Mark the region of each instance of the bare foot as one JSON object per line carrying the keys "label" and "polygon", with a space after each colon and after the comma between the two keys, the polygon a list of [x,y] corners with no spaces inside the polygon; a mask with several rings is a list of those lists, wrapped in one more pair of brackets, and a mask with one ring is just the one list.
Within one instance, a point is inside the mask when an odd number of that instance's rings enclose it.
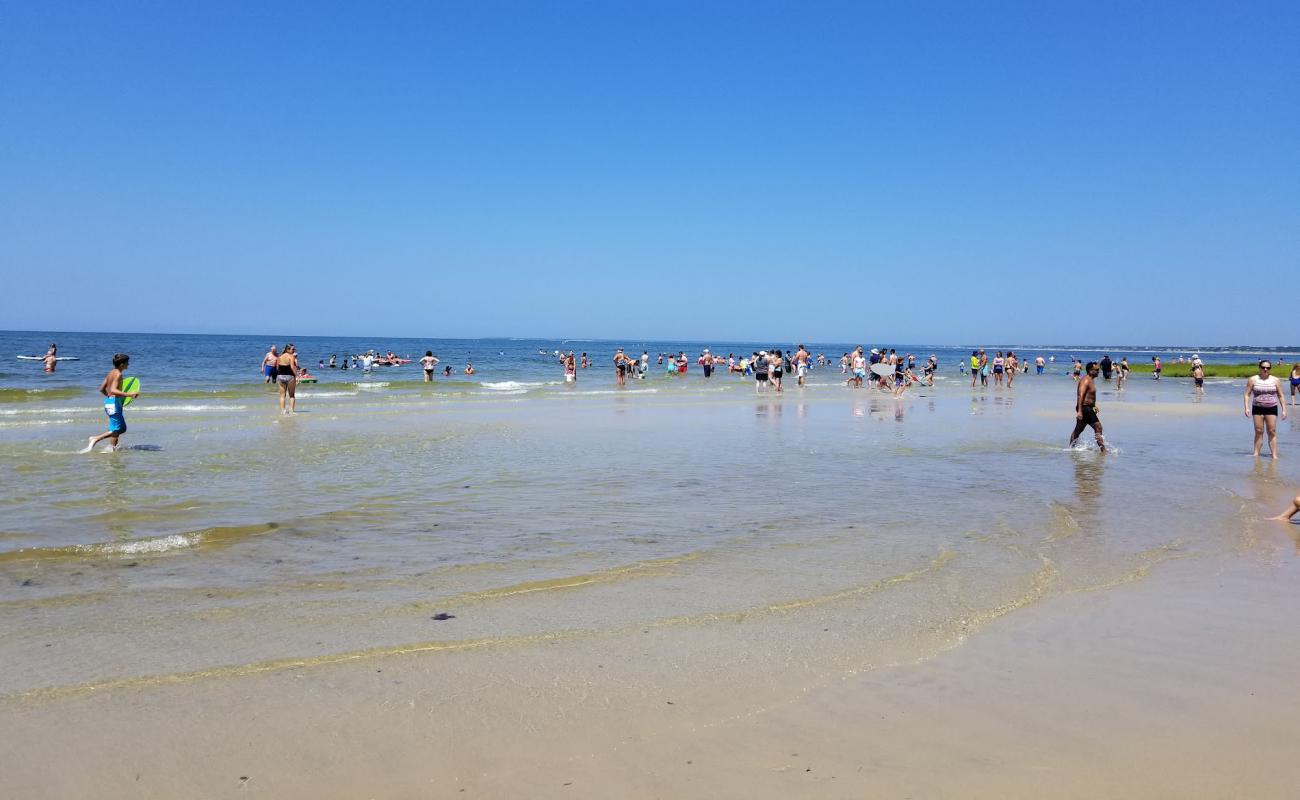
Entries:
{"label": "bare foot", "polygon": [[77,452],[80,454],[85,454],[91,452],[95,443],[96,437],[92,436],[88,438],[88,442],[86,447]]}

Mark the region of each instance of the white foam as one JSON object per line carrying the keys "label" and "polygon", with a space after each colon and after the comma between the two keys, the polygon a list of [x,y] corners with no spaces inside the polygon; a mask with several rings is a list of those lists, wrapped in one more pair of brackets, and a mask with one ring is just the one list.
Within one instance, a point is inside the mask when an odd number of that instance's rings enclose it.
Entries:
{"label": "white foam", "polygon": [[192,547],[200,543],[202,534],[192,533],[190,534],[173,534],[152,538],[109,544],[82,545],[75,548],[86,552],[103,555],[133,555],[164,552]]}
{"label": "white foam", "polygon": [[308,392],[300,391],[296,393],[301,397],[320,398],[347,397],[352,397],[357,396],[358,392],[354,391],[350,392],[345,391],[339,392]]}
{"label": "white foam", "polygon": [[130,412],[177,412],[194,413],[214,411],[237,411],[247,409],[244,405],[199,404],[193,405],[143,406],[128,407]]}
{"label": "white foam", "polygon": [[615,395],[644,394],[649,394],[658,393],[659,390],[654,388],[648,388],[646,389],[618,389],[602,390],[580,391],[568,392],[555,395],[558,397],[579,395],[584,396]]}
{"label": "white foam", "polygon": [[359,382],[354,384],[359,390],[366,390],[371,391],[386,388],[390,385],[388,382]]}
{"label": "white foam", "polygon": [[544,386],[549,384],[542,382],[526,382],[504,381],[502,382],[485,382],[480,385],[484,388],[499,391],[515,392],[517,390],[525,390],[532,388]]}
{"label": "white foam", "polygon": [[33,426],[36,425],[47,425],[68,424],[78,421],[70,418],[65,419],[43,420],[33,420],[9,422],[0,422],[0,428]]}
{"label": "white foam", "polygon": [[85,407],[72,407],[44,408],[38,407],[36,408],[6,409],[0,410],[0,415],[5,416],[12,416],[26,414],[62,414],[77,413],[89,410]]}

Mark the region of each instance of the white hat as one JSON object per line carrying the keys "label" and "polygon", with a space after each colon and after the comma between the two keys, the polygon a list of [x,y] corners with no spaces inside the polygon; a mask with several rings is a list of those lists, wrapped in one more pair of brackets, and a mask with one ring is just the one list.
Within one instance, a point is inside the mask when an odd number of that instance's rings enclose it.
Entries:
{"label": "white hat", "polygon": [[765,356],[769,353],[766,352],[768,351],[762,350],[760,352],[759,350],[759,355]]}
{"label": "white hat", "polygon": [[879,354],[879,350],[874,348],[870,350],[871,355],[872,354]]}
{"label": "white hat", "polygon": [[703,352],[706,353],[710,352],[708,348],[704,348]]}

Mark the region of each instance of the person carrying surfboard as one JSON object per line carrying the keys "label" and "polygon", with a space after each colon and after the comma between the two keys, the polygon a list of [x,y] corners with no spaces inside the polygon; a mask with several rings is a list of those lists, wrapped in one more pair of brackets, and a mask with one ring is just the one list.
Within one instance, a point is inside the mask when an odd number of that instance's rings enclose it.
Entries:
{"label": "person carrying surfboard", "polygon": [[117,353],[112,358],[113,369],[109,371],[99,387],[100,393],[106,397],[104,406],[108,419],[108,427],[106,432],[99,435],[90,437],[87,446],[82,452],[90,452],[97,444],[105,439],[109,439],[114,450],[118,447],[119,437],[128,430],[124,417],[123,408],[126,403],[138,397],[139,393],[135,388],[138,384],[134,378],[127,379],[131,385],[124,385],[123,372],[129,365],[129,356],[124,353]]}

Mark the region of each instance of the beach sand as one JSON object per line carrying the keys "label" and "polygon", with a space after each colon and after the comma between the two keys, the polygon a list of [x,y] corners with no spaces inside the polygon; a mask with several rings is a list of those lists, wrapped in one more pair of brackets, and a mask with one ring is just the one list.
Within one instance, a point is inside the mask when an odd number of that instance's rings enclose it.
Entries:
{"label": "beach sand", "polygon": [[[307,415],[289,425],[248,415],[237,428],[153,421],[146,434],[163,449],[81,461],[31,455],[12,469],[40,491],[70,490],[69,469],[100,475],[113,494],[67,497],[15,536],[103,534],[103,543],[12,552],[1,562],[3,796],[31,798],[802,797],[1218,797],[1289,798],[1300,779],[1290,737],[1299,719],[1300,527],[1265,520],[1294,495],[1295,468],[1244,456],[1249,436],[1223,393],[1213,415],[1164,414],[1170,396],[1131,396],[1132,412],[1113,414],[1114,454],[1066,450],[1067,423],[1041,414],[1070,404],[1069,383],[970,396],[962,387],[896,402],[860,393],[729,399],[600,398],[587,402]],[[365,499],[269,520],[226,500],[266,481],[286,482],[320,506],[362,481]],[[202,435],[218,458],[192,477],[186,442]],[[169,530],[224,523],[173,543]]]}
{"label": "beach sand", "polygon": [[1291,797],[1300,779],[1293,738],[1300,702],[1294,678],[1300,659],[1295,623],[1300,610],[1300,542],[1293,527],[1260,522],[1256,547],[1222,562],[1178,558],[1117,589],[1065,595],[1005,617],[964,642],[916,662],[881,667],[821,684],[773,683],[750,671],[713,673],[692,663],[710,660],[709,644],[691,636],[642,634],[451,652],[394,654],[224,678],[214,677],[5,702],[5,795],[16,797],[759,797],[1113,797],[1154,798]]}

